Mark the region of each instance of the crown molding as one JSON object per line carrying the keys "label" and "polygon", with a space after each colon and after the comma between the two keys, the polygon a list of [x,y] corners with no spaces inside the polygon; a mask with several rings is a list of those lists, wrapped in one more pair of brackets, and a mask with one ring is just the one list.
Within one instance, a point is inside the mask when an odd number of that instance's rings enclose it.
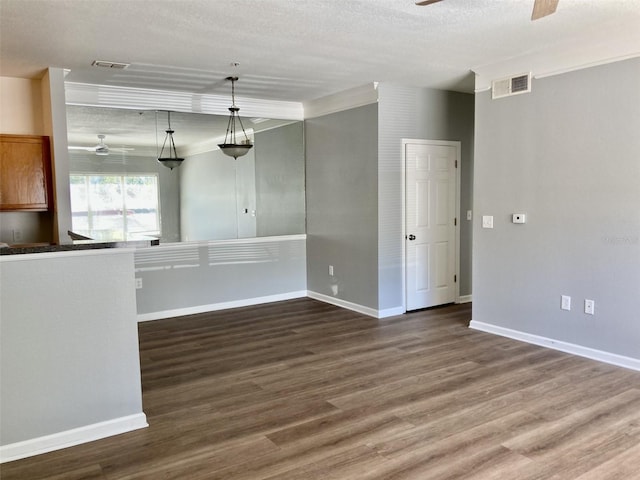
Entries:
{"label": "crown molding", "polygon": [[499,64],[479,67],[472,69],[475,74],[475,93],[480,93],[491,89],[491,82],[497,79],[510,76],[514,73],[528,71],[532,72],[532,78],[539,79],[560,75],[572,72],[640,57],[640,52],[633,52],[631,53],[614,57],[608,57],[595,60],[587,59],[582,59],[572,62],[557,62],[555,63],[543,62],[541,58],[533,56],[525,57],[506,62]]}
{"label": "crown molding", "polygon": [[304,117],[307,119],[326,115],[378,102],[378,82],[373,82],[367,84],[304,103]]}
{"label": "crown molding", "polygon": [[[170,110],[180,112],[227,115],[230,102],[230,97],[226,95],[198,94],[194,93],[101,85],[69,82],[65,82],[66,103],[70,105],[76,105],[146,110]],[[236,97],[236,101],[241,106],[242,116],[273,118],[278,119],[304,120],[304,112],[302,103],[269,100],[244,97]]]}

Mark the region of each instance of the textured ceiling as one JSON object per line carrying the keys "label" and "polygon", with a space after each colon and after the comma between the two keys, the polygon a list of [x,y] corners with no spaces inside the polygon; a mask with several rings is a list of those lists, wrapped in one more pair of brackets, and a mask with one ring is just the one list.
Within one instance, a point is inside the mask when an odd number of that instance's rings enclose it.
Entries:
{"label": "textured ceiling", "polygon": [[[533,0],[448,0],[426,7],[418,7],[410,0],[7,0],[0,0],[0,76],[35,77],[49,66],[70,69],[68,81],[222,94],[229,91],[222,79],[231,73],[239,75],[238,91],[242,96],[276,100],[307,101],[376,81],[471,92],[475,86],[472,71],[488,76],[528,71],[543,74],[640,53],[640,0],[561,0],[556,14],[534,22],[530,21]],[[131,63],[125,71],[91,67],[93,59]]]}

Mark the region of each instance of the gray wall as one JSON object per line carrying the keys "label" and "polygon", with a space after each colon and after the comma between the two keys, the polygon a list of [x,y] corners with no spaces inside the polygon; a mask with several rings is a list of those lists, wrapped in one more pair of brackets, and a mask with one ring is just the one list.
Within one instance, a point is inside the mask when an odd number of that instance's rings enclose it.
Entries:
{"label": "gray wall", "polygon": [[[180,168],[180,185],[181,241],[215,240],[252,237],[256,236],[256,218],[252,213],[256,209],[255,196],[255,164],[254,149],[250,150],[246,155],[235,160],[216,149],[212,151],[191,156],[185,159]],[[249,213],[244,213],[246,208]]]}
{"label": "gray wall", "polygon": [[303,122],[295,123],[255,134],[255,152],[257,223],[256,228],[257,236],[287,235],[305,233],[305,167],[303,133]]}
{"label": "gray wall", "polygon": [[460,258],[460,296],[472,294],[471,261],[472,227],[466,219],[466,211],[472,208],[474,95],[428,89],[423,89],[385,84],[380,84],[378,88],[379,94],[379,133],[378,137],[379,165],[378,189],[379,193],[379,310],[391,309],[403,306],[402,278],[402,258],[403,236],[401,212],[404,200],[402,196],[402,153],[401,142],[403,138],[460,141],[461,149]]}
{"label": "gray wall", "polygon": [[76,173],[157,173],[159,177],[160,206],[162,235],[161,242],[176,242],[180,240],[180,223],[179,168],[171,170],[159,164],[154,157],[130,156],[113,152],[106,156],[98,156],[92,153],[77,152],[71,151],[69,155],[69,173]]}
{"label": "gray wall", "polygon": [[136,290],[138,319],[146,320],[270,301],[302,296],[306,290],[305,235],[298,236],[232,240],[217,242],[187,243],[172,245],[164,245],[136,250],[135,259],[136,277],[141,278],[143,287]]}
{"label": "gray wall", "polygon": [[136,316],[133,252],[121,249],[106,249],[102,251],[3,256],[0,260],[0,315],[2,319],[0,339],[0,444],[4,446],[132,415],[142,415],[142,402]]}
{"label": "gray wall", "polygon": [[[378,307],[377,289],[378,187],[377,173],[378,167],[377,135],[378,129],[378,106],[373,104],[354,109],[306,120],[305,125],[307,215],[307,284],[308,290],[374,309]],[[330,277],[328,273],[328,265],[334,265],[334,276]]]}
{"label": "gray wall", "polygon": [[[476,213],[474,223],[474,289],[473,320],[634,358],[640,359],[640,76],[640,58],[532,81],[532,93],[491,101],[490,91],[476,95],[476,150],[474,198]],[[596,301],[595,316],[584,315],[583,303],[586,298]],[[527,223],[521,226],[510,223],[511,213],[527,213]],[[495,229],[481,229],[481,215],[493,215]],[[561,294],[572,296],[572,311],[560,310]]]}

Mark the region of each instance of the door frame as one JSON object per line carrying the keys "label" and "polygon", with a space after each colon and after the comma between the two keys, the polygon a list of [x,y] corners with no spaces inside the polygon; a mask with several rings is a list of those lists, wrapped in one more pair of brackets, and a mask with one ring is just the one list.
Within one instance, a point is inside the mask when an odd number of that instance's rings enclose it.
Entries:
{"label": "door frame", "polygon": [[449,146],[454,147],[456,151],[456,157],[458,164],[455,174],[456,191],[455,196],[455,213],[457,220],[455,227],[455,246],[454,250],[455,260],[455,273],[457,280],[455,283],[454,290],[455,303],[460,303],[460,228],[462,219],[460,217],[461,189],[461,172],[462,168],[461,153],[461,141],[455,141],[434,140],[422,139],[412,139],[402,138],[402,163],[401,167],[402,183],[402,261],[402,307],[404,312],[407,313],[406,264],[406,237],[407,233],[406,220],[406,148],[407,144],[417,144],[428,145]]}

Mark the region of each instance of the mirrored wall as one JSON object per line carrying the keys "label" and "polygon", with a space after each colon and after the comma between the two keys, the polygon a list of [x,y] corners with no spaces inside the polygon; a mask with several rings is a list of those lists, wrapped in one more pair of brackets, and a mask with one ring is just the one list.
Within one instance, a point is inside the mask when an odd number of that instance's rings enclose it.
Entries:
{"label": "mirrored wall", "polygon": [[165,243],[288,235],[305,233],[304,148],[303,122],[243,117],[244,128],[255,145],[248,154],[236,160],[223,154],[216,146],[224,140],[228,116],[172,112],[170,120],[178,156],[186,158],[181,166],[170,170],[156,161],[165,139],[168,120],[166,111],[148,111],[68,105],[67,112],[71,201],[73,231],[88,238],[104,240],[158,237]]}

